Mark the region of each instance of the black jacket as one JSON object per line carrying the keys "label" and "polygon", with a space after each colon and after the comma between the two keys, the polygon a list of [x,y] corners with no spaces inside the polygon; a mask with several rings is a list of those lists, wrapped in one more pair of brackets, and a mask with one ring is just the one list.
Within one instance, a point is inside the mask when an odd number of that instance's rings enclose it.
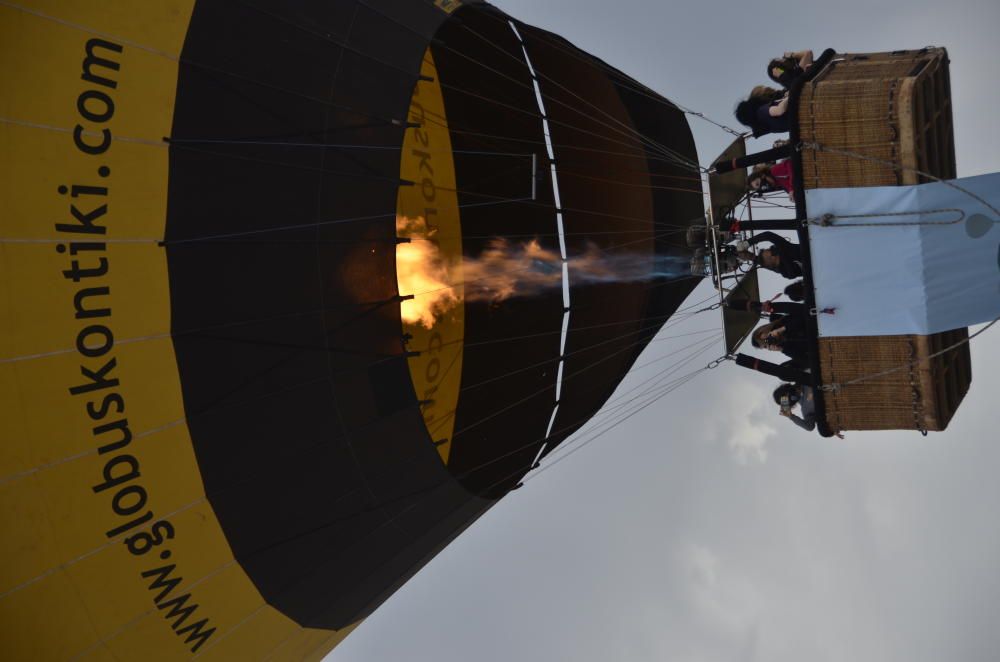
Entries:
{"label": "black jacket", "polygon": [[764,240],[772,243],[771,249],[780,257],[780,263],[778,269],[771,269],[790,279],[798,278],[803,276],[801,251],[798,245],[771,231],[766,231],[755,234],[748,242],[752,246]]}

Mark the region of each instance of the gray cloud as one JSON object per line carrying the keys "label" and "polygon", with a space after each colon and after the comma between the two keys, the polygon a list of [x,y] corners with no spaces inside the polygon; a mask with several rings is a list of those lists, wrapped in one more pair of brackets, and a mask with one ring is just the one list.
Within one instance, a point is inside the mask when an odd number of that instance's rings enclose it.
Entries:
{"label": "gray cloud", "polygon": [[[973,346],[973,388],[948,431],[925,438],[913,433],[851,433],[846,440],[822,440],[787,423],[767,403],[773,380],[726,366],[703,376],[641,413],[507,498],[429,564],[331,655],[332,662],[568,660],[579,662],[616,660],[910,662],[995,660],[1000,646],[996,615],[1000,610],[1000,530],[996,399],[1000,351],[993,331]],[[763,63],[782,50],[806,47],[862,51],[944,45],[951,54],[959,174],[963,176],[998,170],[1000,87],[995,82],[1000,4],[993,1],[941,3],[924,0],[877,3],[850,0],[805,6],[784,2],[616,3],[587,0],[500,0],[500,6],[521,19],[558,32],[675,100],[729,123],[735,99],[763,76]],[[703,163],[722,151],[729,137],[708,124],[691,119]],[[718,325],[714,312],[678,328],[692,331]],[[641,362],[663,356],[679,345],[655,342]],[[776,280],[762,286],[767,293],[780,289]],[[622,384],[625,390],[653,373]]]}

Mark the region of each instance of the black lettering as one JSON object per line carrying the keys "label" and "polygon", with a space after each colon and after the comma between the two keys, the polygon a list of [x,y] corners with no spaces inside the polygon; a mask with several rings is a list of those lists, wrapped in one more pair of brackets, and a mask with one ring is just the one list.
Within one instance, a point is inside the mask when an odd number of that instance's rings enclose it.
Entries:
{"label": "black lettering", "polygon": [[173,539],[175,532],[173,527],[168,521],[164,520],[155,523],[151,528],[151,532],[139,532],[125,539],[126,546],[131,554],[138,556],[144,555],[152,548],[161,544],[167,539]]}
{"label": "black lettering", "polygon": [[436,381],[440,374],[440,363],[439,359],[435,358],[429,362],[425,371],[425,377],[427,381],[432,382]]}
{"label": "black lettering", "polygon": [[[117,515],[124,516],[129,516],[134,514],[143,508],[146,504],[148,495],[145,489],[138,485],[130,485],[117,492],[112,499],[112,509]],[[128,495],[135,495],[136,503],[131,506],[125,506],[122,503]]]}
{"label": "black lettering", "polygon": [[436,353],[441,351],[443,347],[443,341],[440,333],[435,332],[431,337],[428,343],[428,353]]}
{"label": "black lettering", "polygon": [[[99,493],[111,488],[136,479],[140,477],[139,464],[138,460],[134,457],[130,455],[120,455],[112,458],[105,464],[102,470],[102,474],[104,482],[91,488],[95,493]],[[128,466],[128,470],[116,476],[115,467],[124,464]]]}
{"label": "black lettering", "polygon": [[[87,90],[79,95],[77,101],[77,110],[82,117],[92,122],[99,123],[103,123],[108,121],[114,116],[114,103],[110,96],[101,91],[93,90]],[[95,100],[103,105],[103,112],[95,112],[89,108],[87,102],[92,100]]]}
{"label": "black lettering", "polygon": [[[76,340],[76,346],[79,353],[90,358],[97,358],[106,354],[114,346],[114,340],[112,332],[108,327],[101,325],[90,325],[81,330],[78,334]],[[103,337],[103,342],[99,345],[91,345],[86,341],[94,335],[99,335]]]}
{"label": "black lettering", "polygon": [[176,635],[181,635],[189,631],[193,632],[185,639],[185,643],[190,644],[194,639],[199,641],[189,649],[192,653],[196,652],[204,643],[215,632],[216,628],[212,628],[202,632],[202,628],[208,621],[208,619],[203,619],[176,631]]}
{"label": "black lettering", "polygon": [[154,517],[152,511],[147,511],[144,515],[118,527],[109,531],[105,534],[107,538],[112,539],[148,521]]}
{"label": "black lettering", "polygon": [[71,197],[75,198],[81,195],[93,195],[106,196],[108,192],[107,187],[76,185],[71,186]]}
{"label": "black lettering", "polygon": [[157,604],[177,586],[183,580],[179,578],[165,579],[175,568],[175,564],[169,564],[169,565],[154,569],[142,572],[141,575],[146,578],[153,577],[157,577],[148,587],[149,590],[163,589],[153,600]]}
{"label": "black lettering", "polygon": [[125,400],[119,393],[111,393],[104,395],[98,408],[95,408],[95,403],[92,401],[87,403],[86,407],[88,414],[92,420],[101,420],[105,418],[109,412],[112,405],[114,405],[117,413],[124,413]]}
{"label": "black lettering", "polygon": [[436,186],[431,178],[423,178],[421,185],[421,191],[425,198],[428,202],[433,201],[436,197]]}
{"label": "black lettering", "polygon": [[[424,122],[426,115],[425,111],[421,104],[415,102],[411,102],[411,111],[410,122],[420,124]],[[415,91],[415,95],[420,86],[418,85]]]}
{"label": "black lettering", "polygon": [[426,171],[427,175],[432,178],[434,174],[433,168],[430,163],[431,155],[429,152],[425,152],[421,150],[415,149],[412,151],[412,155],[418,157],[420,162],[419,165],[419,169],[421,172]]}
{"label": "black lettering", "polygon": [[98,450],[101,455],[111,452],[119,450],[130,444],[133,437],[126,418],[109,423],[93,428],[92,432],[94,436],[102,435],[117,429],[121,432],[121,440],[100,446]]}
{"label": "black lettering", "polygon": [[94,225],[94,221],[107,213],[107,205],[105,204],[85,214],[79,211],[75,205],[71,205],[71,214],[80,223],[75,225],[67,224],[56,224],[55,229],[60,232],[83,234],[106,234],[107,228],[103,226]]}
{"label": "black lettering", "polygon": [[184,606],[191,596],[187,593],[182,595],[157,604],[157,608],[161,610],[169,608],[169,610],[163,617],[168,620],[175,619],[171,626],[175,631],[198,607],[197,603],[189,606]]}
{"label": "black lettering", "polygon": [[106,377],[116,366],[116,359],[112,358],[97,371],[95,372],[83,366],[80,367],[81,374],[89,380],[89,382],[81,385],[69,388],[69,392],[73,395],[77,395],[81,394],[118,386],[120,381],[116,378],[108,379]]}
{"label": "black lettering", "polygon": [[424,218],[428,236],[433,235],[437,229],[436,225],[432,224],[432,216],[436,216],[438,213],[438,209],[429,207],[424,209]]}
{"label": "black lettering", "polygon": [[435,414],[429,413],[434,407],[435,401],[434,397],[438,389],[436,385],[426,388],[423,395],[423,401],[421,405],[421,412],[425,420],[425,425],[431,425],[435,419]]}
{"label": "black lettering", "polygon": [[93,73],[93,66],[98,66],[115,71],[120,71],[120,64],[112,60],[95,55],[96,48],[102,48],[120,54],[124,50],[121,45],[98,38],[92,38],[85,44],[86,57],[83,61],[81,79],[85,81],[114,89],[118,86],[116,81]]}
{"label": "black lettering", "polygon": [[86,301],[88,297],[101,296],[108,296],[110,293],[110,288],[105,286],[96,288],[85,288],[78,291],[74,296],[74,301],[75,315],[76,319],[88,319],[102,317],[108,317],[112,314],[110,307],[88,309],[86,306]]}
{"label": "black lettering", "polygon": [[106,244],[102,242],[70,242],[70,254],[74,256],[78,254],[78,252],[97,251],[106,251]]}
{"label": "black lettering", "polygon": [[78,124],[74,127],[73,136],[75,146],[82,152],[93,155],[97,155],[102,154],[109,149],[112,137],[109,129],[101,129],[102,142],[96,145],[88,143],[83,140],[84,128]]}
{"label": "black lettering", "polygon": [[99,260],[99,266],[92,268],[81,268],[77,260],[71,261],[72,268],[62,272],[64,278],[72,280],[77,283],[84,278],[91,278],[104,276],[108,270],[108,262],[107,258],[101,257]]}
{"label": "black lettering", "polygon": [[422,146],[427,147],[429,146],[429,136],[427,131],[419,128],[415,128],[415,136],[417,140]]}

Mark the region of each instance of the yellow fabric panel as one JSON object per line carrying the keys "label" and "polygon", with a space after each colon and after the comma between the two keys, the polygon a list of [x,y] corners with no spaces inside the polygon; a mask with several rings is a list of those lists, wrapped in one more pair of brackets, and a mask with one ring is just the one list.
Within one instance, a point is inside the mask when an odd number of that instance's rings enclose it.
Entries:
{"label": "yellow fabric panel", "polygon": [[[182,578],[180,582],[166,594],[160,603],[189,593],[191,597],[185,604],[199,606],[187,623],[209,618],[209,624],[204,628],[216,627],[213,637],[231,633],[227,638],[229,650],[240,651],[240,659],[248,659],[258,650],[253,641],[243,640],[247,634],[258,640],[267,635],[265,642],[273,646],[298,626],[266,605],[231,554],[207,501],[169,516],[177,535],[137,561],[127,553],[121,545],[114,545],[72,566],[68,570],[85,596],[113,595],[114,601],[95,600],[88,606],[103,641],[123,659],[140,659],[143,648],[152,644],[147,635],[154,636],[155,646],[168,652],[177,660],[189,654],[183,636],[176,636],[169,626],[172,621],[164,617],[170,610],[157,609],[153,599],[163,588],[149,588],[157,576],[141,576],[142,571],[148,573],[176,564],[166,578]],[[261,607],[267,613],[272,626],[269,631],[254,632],[246,627],[245,620]],[[160,557],[161,550],[170,550],[170,557],[164,560]],[[116,583],[102,587],[100,582],[110,580]]]}
{"label": "yellow fabric panel", "polygon": [[[412,336],[409,348],[421,353],[407,360],[418,400],[429,401],[421,408],[432,442],[439,443],[436,447],[443,462],[448,463],[461,384],[464,326],[463,289],[461,285],[462,237],[455,168],[441,85],[430,48],[423,59],[421,74],[431,80],[418,80],[408,114],[409,121],[422,126],[407,131],[402,148],[400,177],[417,185],[400,187],[397,202],[397,216],[407,220],[399,236],[413,238],[414,246],[404,244],[396,251],[432,250],[443,264],[449,281],[445,285],[459,284],[451,290],[458,301],[433,316],[433,325],[429,328],[423,323],[404,320],[404,331]],[[403,303],[404,314],[408,306],[429,306],[428,294],[432,298],[440,288],[436,285],[425,286],[427,293],[405,291],[406,284],[400,282],[401,295],[415,294],[415,301]]]}
{"label": "yellow fabric panel", "polygon": [[[113,514],[111,502],[115,490],[107,489],[96,495],[93,488],[102,484],[102,472],[108,459],[97,454],[93,440],[84,439],[79,450],[83,455],[0,484],[0,497],[12,506],[0,514],[9,544],[0,547],[0,592],[32,579],[62,561],[90,553],[110,543],[105,534],[129,520]],[[144,486],[151,500],[147,508],[162,517],[203,497],[200,478],[188,435],[183,425],[173,425],[144,436],[138,430],[127,450],[140,461],[140,476],[134,483]],[[79,421],[78,426],[85,429],[86,423]],[[50,359],[39,359],[34,363],[41,363]],[[55,428],[51,434],[60,434]]]}
{"label": "yellow fabric panel", "polygon": [[[161,427],[182,422],[184,413],[170,338],[114,346],[103,358],[84,359],[76,352],[34,359],[13,364],[0,364],[0,374],[15,371],[23,377],[19,381],[22,401],[0,403],[5,419],[8,410],[22,422],[16,424],[25,428],[19,439],[11,435],[12,440],[23,445],[22,455],[29,463],[29,469],[59,463],[84,454],[96,456],[98,446],[117,435],[92,433],[95,427],[125,418],[134,437],[130,448]],[[119,386],[89,394],[71,395],[69,389],[89,382],[80,372],[81,366],[99,371],[112,357],[116,363],[105,376],[119,380]],[[124,413],[118,413],[116,404],[111,403],[107,417],[93,421],[88,415],[87,404],[99,409],[105,397],[117,392],[124,400]],[[62,326],[70,340],[74,342],[72,306],[70,302],[70,312]],[[118,310],[114,311],[109,327],[117,324]],[[7,423],[0,419],[0,429],[6,434]],[[102,461],[92,475],[98,476]]]}
{"label": "yellow fabric panel", "polygon": [[99,642],[87,612],[82,607],[69,577],[59,570],[50,575],[0,599],[0,659],[18,661],[65,660]]}
{"label": "yellow fabric panel", "polygon": [[[25,470],[29,464],[27,456],[31,450],[22,442],[31,427],[23,417],[23,400],[19,391],[15,365],[7,364],[0,364],[0,437],[3,441],[0,445],[0,493],[2,493],[7,477]],[[2,255],[4,248],[0,243],[0,279],[5,280]],[[0,338],[6,333],[3,316],[0,316]],[[0,286],[0,306],[4,303],[2,298],[6,293],[6,288]],[[0,309],[9,310],[8,306]]]}
{"label": "yellow fabric panel", "polygon": [[322,630],[304,629],[298,634],[290,638],[273,650],[268,658],[269,662],[283,662],[302,661],[308,659],[314,659],[318,655],[320,659],[342,641],[356,628],[358,624],[354,624],[334,633]]}
{"label": "yellow fabric panel", "polygon": [[462,6],[461,0],[434,0],[434,4],[443,11],[450,14]]}
{"label": "yellow fabric panel", "polygon": [[[0,162],[4,178],[0,183],[0,191],[5,195],[4,236],[66,240],[53,229],[56,222],[71,222],[70,203],[77,202],[81,211],[90,211],[99,199],[109,202],[109,212],[98,221],[109,228],[108,238],[160,238],[165,220],[166,188],[168,147],[159,137],[154,144],[129,142],[122,131],[117,131],[120,116],[127,114],[120,103],[116,103],[114,116],[108,123],[115,141],[104,154],[91,156],[78,153],[73,143],[72,129],[78,121],[74,116],[60,117],[59,130],[8,123],[0,124],[4,153],[18,155],[17,160]],[[58,186],[74,184],[109,186],[108,198],[90,195],[72,196],[58,193]],[[75,93],[60,101],[67,112],[75,112]],[[164,250],[149,244],[132,247],[147,256],[156,248],[161,254]],[[52,244],[41,248],[51,253],[50,261],[66,261],[66,256],[56,256]],[[104,179],[97,174],[97,167],[107,165],[111,170],[110,176]],[[78,60],[71,71],[79,79],[81,66]],[[117,90],[108,92],[118,100]]]}
{"label": "yellow fabric panel", "polygon": [[[261,607],[276,615],[273,609],[266,607],[254,588],[246,580],[242,570],[236,563],[231,563],[200,581],[192,582],[186,578],[178,587],[169,593],[165,600],[190,593],[191,597],[183,606],[199,605],[192,616],[180,622],[180,629],[209,616],[210,626],[218,629],[211,637],[220,637],[235,627],[232,634],[225,641],[230,641],[234,659],[253,659],[259,653],[244,636],[254,634],[243,625],[245,617]],[[141,659],[150,646],[150,637],[168,654],[163,659],[178,659],[189,655],[185,642],[186,635],[176,636],[169,625],[177,619],[169,617],[170,605],[163,609],[153,608],[150,601],[150,608],[136,621],[105,640],[106,645],[122,660]],[[273,629],[267,633],[273,639],[263,641],[273,646],[279,632]],[[213,639],[209,638],[197,654],[207,650]],[[297,629],[294,623],[284,618],[288,629]]]}
{"label": "yellow fabric panel", "polygon": [[[103,639],[131,619],[154,606],[152,598],[160,591],[151,591],[146,587],[155,580],[141,577],[142,572],[175,563],[178,569],[170,575],[185,580],[170,593],[175,593],[191,582],[234,563],[209,506],[205,501],[196,501],[194,505],[180,512],[165,511],[156,514],[167,519],[173,526],[176,535],[142,556],[131,555],[121,542],[106,542],[70,559],[78,559],[65,567],[74,578],[77,585],[83,587],[82,594]],[[103,504],[97,514],[112,516],[111,509]],[[85,507],[79,507],[80,516],[94,518],[94,513],[87,513]],[[158,556],[164,550],[171,551],[170,559],[162,560]],[[73,528],[67,526],[66,541],[72,541]],[[94,528],[100,537],[109,528]],[[81,537],[90,533],[79,524]],[[152,488],[156,482],[147,478],[145,484]],[[199,589],[195,596],[199,602],[203,594]]]}
{"label": "yellow fabric panel", "polygon": [[[36,476],[32,475],[14,482],[0,484],[0,529],[3,533],[3,542],[0,546],[0,596],[4,595],[20,585],[37,578],[60,563],[63,559],[56,544],[56,533],[50,523],[48,510],[44,494]],[[10,598],[0,597],[1,604]]]}
{"label": "yellow fabric panel", "polygon": [[229,662],[233,660],[265,659],[268,654],[286,640],[302,631],[297,625],[271,608],[255,608],[251,615],[233,631],[222,633],[219,639],[211,641],[202,649],[198,651],[198,659],[207,662]]}
{"label": "yellow fabric panel", "polygon": [[[252,659],[293,639],[324,640],[332,633],[303,630],[265,603],[234,558],[204,492],[186,424],[170,330],[169,283],[164,249],[154,243],[115,243],[162,237],[166,218],[168,151],[161,138],[171,133],[177,62],[194,2],[177,0],[138,4],[124,0],[104,1],[52,0],[28,3],[24,10],[0,5],[0,111],[0,197],[6,206],[0,220],[0,479],[0,515],[4,544],[0,546],[0,660],[189,659],[192,646],[170,626],[169,609],[158,609],[149,585],[158,579],[182,579],[163,599],[191,593],[188,604],[199,604],[190,621],[209,618],[206,628],[217,628],[201,650],[210,651],[218,640],[231,659]],[[121,65],[117,71],[104,67],[91,70],[116,82],[113,88],[80,79],[87,40],[96,37],[122,45],[121,53],[103,48],[96,53]],[[108,327],[116,342],[103,356],[84,358],[76,347],[78,332],[92,323]],[[114,114],[103,124],[81,118],[77,98],[87,90],[99,90],[113,100]],[[143,555],[132,554],[121,539],[145,533],[162,518],[173,526],[173,536]],[[57,233],[55,223],[72,224],[71,205],[84,214],[109,205],[95,223],[108,228],[105,235]],[[68,389],[86,383],[80,367],[98,370],[114,357],[116,364],[109,375],[118,385],[73,396]],[[110,294],[87,298],[88,308],[112,308],[112,317],[76,319],[73,297],[86,287],[110,287]],[[79,123],[91,145],[108,129],[115,139],[101,155],[86,154],[74,145],[73,128]],[[99,455],[98,446],[122,439],[120,430],[94,435],[93,427],[125,419],[133,438],[128,444]],[[125,461],[108,469],[110,460],[127,455],[135,460],[140,474],[95,494],[106,470],[119,477],[133,468]],[[62,276],[75,258],[82,269],[95,267],[105,257],[108,273],[74,282]],[[122,397],[124,412],[115,404],[96,419],[85,406],[99,407],[112,392]],[[59,186],[107,187],[107,193],[59,194]],[[103,249],[72,254],[69,241],[105,242]],[[106,533],[149,514],[149,518],[109,539]],[[107,103],[90,99],[89,113],[108,111]],[[126,487],[141,487],[145,496],[119,496]],[[115,514],[113,505],[136,511],[128,515]]]}
{"label": "yellow fabric panel", "polygon": [[[108,260],[109,277],[125,276],[109,295],[86,300],[88,307],[111,305],[115,312],[116,341],[169,331],[169,310],[161,306],[168,294],[165,250],[154,243],[162,237],[166,213],[167,151],[166,147],[115,142],[106,154],[85,157],[74,149],[72,134],[0,122],[0,146],[5,154],[18,155],[15,159],[1,161],[0,194],[6,203],[2,222],[3,238],[40,240],[44,243],[3,242],[1,252],[5,273],[18,279],[8,282],[7,304],[14,314],[3,322],[2,358],[73,349],[75,334],[68,334],[66,328],[75,313],[73,295],[93,278],[75,282],[63,276],[75,259],[81,268],[99,268],[101,256]],[[71,205],[81,214],[93,213],[105,203],[108,211],[93,222],[107,228],[107,235],[73,235],[55,231],[55,223],[74,224]],[[76,198],[58,193],[59,186],[106,186],[108,196],[81,195]],[[103,251],[58,252],[73,242],[105,242]],[[109,166],[111,173],[106,179],[96,174],[99,166]],[[139,238],[151,240],[145,243],[115,243]]]}
{"label": "yellow fabric panel", "polygon": [[102,645],[98,645],[74,658],[72,662],[125,662],[118,658],[106,647]]}
{"label": "yellow fabric panel", "polygon": [[[116,35],[143,46],[175,56],[180,53],[195,0],[161,0],[157,2],[145,2],[139,5],[128,0],[103,0],[98,10],[93,3],[86,0],[23,0],[13,3],[30,11],[40,13],[61,21],[80,25],[99,34]],[[172,105],[173,95],[172,90],[168,100]]]}
{"label": "yellow fabric panel", "polygon": [[132,624],[113,639],[101,646],[112,653],[116,659],[122,662],[133,660],[145,662],[172,662],[183,659],[191,659],[191,654],[185,649],[178,650],[178,641],[180,637],[176,636],[164,619],[144,618]]}
{"label": "yellow fabric panel", "polygon": [[[170,132],[177,73],[176,58],[180,51],[193,3],[181,1],[144,4],[140,12],[132,2],[102,2],[98,12],[92,3],[54,1],[33,3],[44,6],[41,13],[58,20],[52,20],[7,6],[0,6],[0,54],[4,62],[18,62],[23,66],[6,66],[0,69],[0,86],[6,90],[17,90],[17,94],[4,94],[0,103],[0,111],[5,118],[70,128],[80,121],[76,112],[76,97],[86,89],[103,89],[114,98],[115,112],[109,123],[113,132],[124,137],[144,139],[158,143]],[[128,60],[118,71],[104,71],[118,85],[112,91],[81,79],[81,65],[84,55],[83,46],[93,36],[123,45],[123,53],[109,56],[118,61]],[[143,49],[152,40],[152,49],[165,51],[168,55]],[[80,29],[77,25],[96,29],[92,33]],[[161,10],[148,14],[157,3]],[[162,36],[158,41],[153,38],[154,31]],[[97,125],[83,126],[92,131]]]}
{"label": "yellow fabric panel", "polygon": [[[74,401],[67,390],[84,381],[79,372],[82,363],[75,353],[18,363],[0,364],[0,373],[4,374],[3,381],[16,381],[20,397],[16,400],[0,402],[0,435],[12,444],[20,446],[21,471],[29,470],[90,451],[94,448],[90,430],[93,424],[88,424],[84,401]],[[64,317],[61,327],[67,331],[70,343],[74,342],[75,333],[70,333],[67,328],[73,317],[70,303],[70,313]],[[14,467],[3,467],[3,480],[18,470]],[[15,434],[8,426],[22,429],[22,434]],[[104,362],[95,362],[95,367],[99,369]]]}
{"label": "yellow fabric panel", "polygon": [[[74,635],[67,646],[77,652],[103,643],[122,659],[183,659],[189,654],[183,636],[174,635],[164,609],[157,609],[153,598],[174,578],[181,580],[162,597],[163,602],[189,593],[191,597],[183,606],[199,605],[187,624],[206,618],[221,639],[220,650],[235,659],[252,659],[261,649],[280,647],[298,660],[299,647],[282,643],[290,636],[312,642],[331,636],[328,631],[304,631],[265,603],[231,555],[208,503],[204,501],[168,516],[176,536],[141,557],[131,556],[122,544],[108,544],[77,559],[0,599],[4,626],[11,633],[38,630],[41,621],[63,623]],[[23,649],[11,649],[38,659],[59,659],[66,642],[52,641],[47,648],[36,642]],[[164,572],[159,587],[149,588],[158,576],[148,574],[159,570]],[[143,651],[155,649],[156,657],[144,657]],[[170,551],[165,560],[159,554]]]}
{"label": "yellow fabric panel", "polygon": [[[354,624],[348,628],[331,634],[319,645],[312,651],[301,658],[305,662],[321,662],[326,656],[332,650],[350,634],[358,624]],[[296,658],[284,658],[287,660],[298,659]]]}

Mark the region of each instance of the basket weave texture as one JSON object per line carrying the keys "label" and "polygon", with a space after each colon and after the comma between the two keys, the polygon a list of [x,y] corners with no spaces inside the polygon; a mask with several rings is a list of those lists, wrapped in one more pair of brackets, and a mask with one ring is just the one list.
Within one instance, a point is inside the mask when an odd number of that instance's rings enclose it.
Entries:
{"label": "basket weave texture", "polygon": [[[931,48],[918,51],[839,55],[802,90],[797,117],[801,141],[865,156],[861,158],[815,149],[802,149],[803,181],[805,189],[905,185],[930,181],[916,170],[945,180],[956,177],[948,60],[945,49]],[[820,338],[819,343],[821,383],[840,387],[825,395],[826,417],[833,430],[880,430],[895,429],[944,430],[971,384],[971,361],[967,344],[932,360],[931,356],[969,336],[966,328],[930,336],[893,336]],[[840,386],[862,378],[861,383]],[[891,370],[886,376],[870,377]]]}

